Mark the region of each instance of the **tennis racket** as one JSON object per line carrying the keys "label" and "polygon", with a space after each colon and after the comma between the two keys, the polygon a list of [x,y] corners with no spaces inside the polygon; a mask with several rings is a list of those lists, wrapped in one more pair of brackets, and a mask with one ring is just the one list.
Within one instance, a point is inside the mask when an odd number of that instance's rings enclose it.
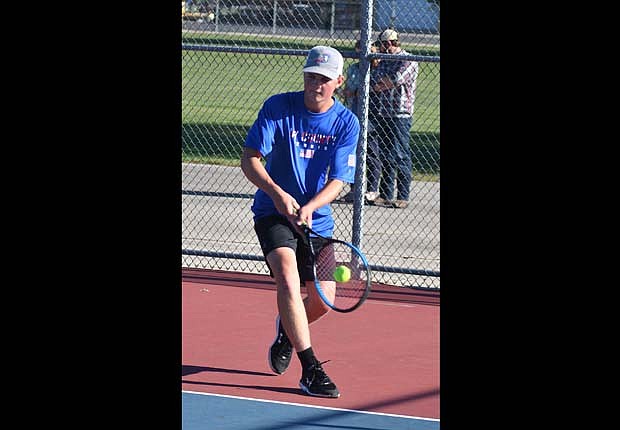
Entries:
{"label": "tennis racket", "polygon": [[[366,257],[358,248],[347,242],[322,236],[303,223],[301,227],[304,231],[306,240],[310,248],[312,259],[314,282],[317,292],[326,305],[336,311],[345,313],[350,312],[360,307],[369,295],[371,288],[371,274]],[[336,268],[348,274],[343,277],[335,275]],[[320,244],[312,243],[311,234],[317,237]],[[349,273],[351,278],[346,279]]]}

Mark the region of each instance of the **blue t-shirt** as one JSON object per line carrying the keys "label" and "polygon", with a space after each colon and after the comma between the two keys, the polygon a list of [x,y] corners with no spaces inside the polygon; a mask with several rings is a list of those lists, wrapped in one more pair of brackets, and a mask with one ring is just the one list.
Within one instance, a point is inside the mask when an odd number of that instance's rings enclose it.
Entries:
{"label": "blue t-shirt", "polygon": [[[350,183],[354,182],[356,159],[356,150],[360,126],[357,117],[339,101],[334,98],[334,105],[325,113],[315,113],[308,111],[304,104],[304,92],[300,91],[279,94],[272,96],[266,100],[249,132],[245,142],[245,146],[258,150],[266,160],[265,168],[273,180],[303,206],[323,188],[328,179],[336,179]],[[313,212],[313,230],[322,235],[329,236],[333,235],[333,219],[330,205],[324,205]],[[265,216],[279,214],[272,200],[266,193],[259,189],[256,193],[252,207],[255,220]]]}

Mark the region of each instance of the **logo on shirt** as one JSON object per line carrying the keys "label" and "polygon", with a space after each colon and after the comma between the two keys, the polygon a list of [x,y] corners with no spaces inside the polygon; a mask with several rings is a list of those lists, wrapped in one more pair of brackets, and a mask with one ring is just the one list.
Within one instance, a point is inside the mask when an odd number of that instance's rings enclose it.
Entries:
{"label": "logo on shirt", "polygon": [[291,133],[291,137],[296,147],[299,147],[299,157],[309,159],[313,158],[316,151],[327,151],[330,145],[334,145],[336,138],[335,136],[309,132],[302,132],[301,135],[298,131],[294,130]]}

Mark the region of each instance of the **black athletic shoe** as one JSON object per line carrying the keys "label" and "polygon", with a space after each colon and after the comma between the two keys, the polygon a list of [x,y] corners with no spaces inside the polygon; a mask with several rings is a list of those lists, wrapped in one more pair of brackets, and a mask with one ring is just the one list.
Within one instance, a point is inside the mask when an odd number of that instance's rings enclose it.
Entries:
{"label": "black athletic shoe", "polygon": [[283,328],[280,323],[280,315],[276,319],[276,337],[269,350],[268,359],[269,364],[273,372],[277,374],[283,374],[289,366],[292,356],[293,348]]}
{"label": "black athletic shoe", "polygon": [[324,371],[321,365],[327,362],[317,362],[308,368],[303,370],[302,377],[299,384],[301,389],[306,393],[312,396],[334,398],[338,398],[340,394],[335,384],[330,379]]}

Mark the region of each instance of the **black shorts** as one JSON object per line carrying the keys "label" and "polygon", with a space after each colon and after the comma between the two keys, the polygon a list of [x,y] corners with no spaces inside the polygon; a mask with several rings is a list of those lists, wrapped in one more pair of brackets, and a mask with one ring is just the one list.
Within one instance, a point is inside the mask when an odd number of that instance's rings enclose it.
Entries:
{"label": "black shorts", "polygon": [[[297,263],[299,275],[302,281],[312,281],[314,278],[310,250],[304,239],[288,221],[285,217],[278,215],[273,215],[260,218],[255,221],[254,228],[258,237],[262,251],[265,257],[273,250],[280,247],[288,247],[295,251],[297,259]],[[321,245],[319,238],[312,238],[317,250]],[[273,274],[268,262],[267,262],[272,278]]]}

